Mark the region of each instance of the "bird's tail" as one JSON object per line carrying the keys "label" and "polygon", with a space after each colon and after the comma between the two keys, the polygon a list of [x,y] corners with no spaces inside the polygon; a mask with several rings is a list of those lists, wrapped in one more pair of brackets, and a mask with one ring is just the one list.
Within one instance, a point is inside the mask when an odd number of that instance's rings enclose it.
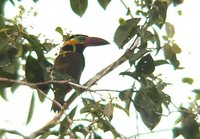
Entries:
{"label": "bird's tail", "polygon": [[[54,101],[58,102],[62,107],[65,101],[64,101],[66,94],[72,89],[69,85],[65,86],[61,85],[56,84],[58,85],[54,85],[54,90],[55,88],[54,92],[55,98],[54,96]],[[62,110],[61,109],[61,107],[59,107],[59,105],[54,102],[53,101],[51,109],[55,112],[58,111]]]}

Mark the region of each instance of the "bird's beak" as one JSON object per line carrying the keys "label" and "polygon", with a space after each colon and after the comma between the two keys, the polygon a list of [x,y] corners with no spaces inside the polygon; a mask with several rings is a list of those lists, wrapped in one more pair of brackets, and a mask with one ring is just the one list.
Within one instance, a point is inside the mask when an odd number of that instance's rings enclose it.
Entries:
{"label": "bird's beak", "polygon": [[85,46],[94,46],[105,45],[109,44],[109,42],[101,38],[95,37],[86,37],[85,42]]}

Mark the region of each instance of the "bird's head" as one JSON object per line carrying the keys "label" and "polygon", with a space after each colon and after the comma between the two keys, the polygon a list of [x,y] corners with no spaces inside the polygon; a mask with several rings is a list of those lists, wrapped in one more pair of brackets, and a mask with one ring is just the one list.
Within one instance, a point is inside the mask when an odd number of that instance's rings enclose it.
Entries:
{"label": "bird's head", "polygon": [[81,35],[80,34],[76,35],[72,35],[66,39],[62,47],[62,51],[72,51],[82,53],[87,46],[97,46],[109,44],[109,42],[101,38],[95,37],[90,37],[85,35]]}

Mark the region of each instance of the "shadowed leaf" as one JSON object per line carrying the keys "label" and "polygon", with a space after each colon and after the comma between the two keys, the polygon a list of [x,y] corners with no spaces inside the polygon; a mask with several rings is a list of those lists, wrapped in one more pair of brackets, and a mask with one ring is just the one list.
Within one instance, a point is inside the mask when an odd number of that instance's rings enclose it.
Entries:
{"label": "shadowed leaf", "polygon": [[134,37],[137,32],[138,24],[140,20],[140,18],[133,18],[128,20],[127,20],[125,25],[122,26],[122,25],[119,26],[116,31],[114,35],[114,41],[117,45],[119,48],[123,48],[123,47],[128,41]]}
{"label": "shadowed leaf", "polygon": [[98,0],[98,2],[103,9],[107,9],[106,8],[110,2],[112,0]]}
{"label": "shadowed leaf", "polygon": [[82,16],[83,16],[83,15],[85,12],[87,8],[88,4],[88,0],[70,0],[70,4],[72,9],[77,15]]}

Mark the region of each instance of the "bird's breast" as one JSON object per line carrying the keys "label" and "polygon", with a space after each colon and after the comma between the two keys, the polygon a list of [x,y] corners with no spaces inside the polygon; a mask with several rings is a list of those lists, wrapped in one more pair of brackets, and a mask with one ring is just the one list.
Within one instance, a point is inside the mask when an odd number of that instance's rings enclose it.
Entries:
{"label": "bird's breast", "polygon": [[70,76],[78,82],[79,82],[81,74],[84,68],[85,64],[85,63],[84,59],[83,54],[77,53],[78,52],[74,52],[68,51],[70,52],[67,52],[63,54],[59,54],[57,58],[55,60],[54,64],[56,69],[62,74],[66,74]]}

